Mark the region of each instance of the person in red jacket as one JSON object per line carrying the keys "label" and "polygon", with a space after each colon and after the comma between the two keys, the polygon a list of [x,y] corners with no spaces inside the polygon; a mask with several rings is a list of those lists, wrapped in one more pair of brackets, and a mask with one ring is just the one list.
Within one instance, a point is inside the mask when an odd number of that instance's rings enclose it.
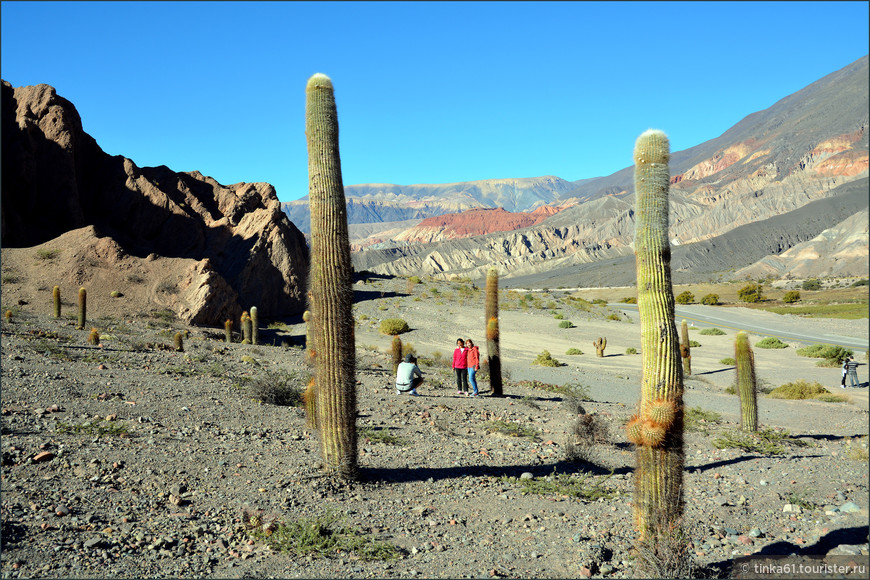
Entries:
{"label": "person in red jacket", "polygon": [[468,381],[473,391],[467,396],[478,397],[478,388],[475,376],[480,367],[480,360],[478,347],[474,345],[472,339],[467,339],[465,342],[467,353],[467,363]]}
{"label": "person in red jacket", "polygon": [[453,358],[453,368],[456,374],[457,392],[458,395],[467,394],[468,390],[467,355],[467,351],[465,347],[463,339],[459,338],[457,341],[457,347],[454,351]]}

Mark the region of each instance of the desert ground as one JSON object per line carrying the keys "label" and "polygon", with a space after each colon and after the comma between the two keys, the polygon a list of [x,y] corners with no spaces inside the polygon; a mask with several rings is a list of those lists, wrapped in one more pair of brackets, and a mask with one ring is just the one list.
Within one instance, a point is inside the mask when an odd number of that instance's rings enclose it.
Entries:
{"label": "desert ground", "polygon": [[[13,315],[2,323],[2,574],[3,578],[191,577],[214,578],[494,578],[637,577],[632,509],[634,455],[622,429],[639,399],[641,356],[639,322],[600,305],[585,307],[554,292],[520,306],[517,293],[502,292],[500,323],[506,397],[491,397],[484,374],[479,398],[457,396],[448,362],[457,337],[472,338],[486,355],[482,293],[465,283],[372,278],[355,283],[355,308],[360,481],[342,485],[322,476],[318,439],[300,407],[273,403],[276,392],[300,392],[312,373],[303,347],[306,328],[300,317],[262,325],[259,345],[223,342],[223,328],[184,327],[163,310],[142,308],[131,291],[109,300],[109,285],[88,290],[95,297],[86,331],[76,329],[74,305],[68,303],[60,320],[52,316],[50,286],[3,283],[3,307]],[[718,361],[733,354],[734,332],[714,337],[691,330],[693,374],[685,378],[685,405],[695,418],[686,432],[685,523],[697,576],[734,576],[734,558],[787,554],[866,564],[868,551],[867,366],[859,367],[862,389],[839,389],[839,372],[796,354],[798,343],[781,350],[754,349],[761,383],[774,387],[797,380],[818,381],[846,401],[780,400],[759,395],[759,423],[778,439],[779,449],[766,452],[723,446],[721,440],[739,438],[739,401],[724,390],[735,381],[733,368]],[[412,329],[400,338],[417,352],[426,379],[418,398],[394,394],[389,338],[378,331],[381,319],[403,318]],[[305,552],[274,540],[293,525],[320,521],[318,537],[355,538],[359,542]],[[867,321],[802,319],[789,322],[846,336],[867,337]],[[564,365],[555,368],[531,364],[544,349]],[[576,426],[585,415],[598,427],[594,437],[581,435]],[[188,331],[183,353],[171,348],[174,333]],[[592,341],[606,336],[605,357],[596,357]],[[91,325],[102,335],[98,346],[86,342]],[[38,274],[19,272],[23,281]]]}

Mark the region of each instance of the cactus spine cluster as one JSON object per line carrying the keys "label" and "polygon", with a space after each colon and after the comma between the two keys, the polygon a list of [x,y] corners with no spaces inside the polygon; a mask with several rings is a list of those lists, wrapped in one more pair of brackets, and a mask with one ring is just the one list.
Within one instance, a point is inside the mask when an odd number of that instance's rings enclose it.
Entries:
{"label": "cactus spine cluster", "polygon": [[491,391],[491,396],[503,396],[503,387],[500,352],[499,315],[499,282],[498,271],[494,268],[490,268],[487,273],[485,295],[485,308],[486,330],[488,363]]}
{"label": "cactus spine cluster", "polygon": [[259,336],[258,335],[259,322],[258,317],[258,310],[256,306],[252,306],[250,310],[251,336],[251,343],[254,345],[258,345]]}
{"label": "cactus spine cluster", "polygon": [[86,321],[87,290],[83,287],[80,287],[78,294],[78,304],[79,308],[78,315],[78,324],[77,328],[81,330],[85,329]]}
{"label": "cactus spine cluster", "polygon": [[393,366],[393,373],[395,374],[397,370],[398,366],[402,361],[402,342],[400,336],[394,336],[392,340],[391,349],[392,358]]}
{"label": "cactus spine cluster", "polygon": [[592,343],[595,349],[597,357],[604,357],[604,351],[606,347],[607,343],[606,337],[598,337],[598,339]]}
{"label": "cactus spine cluster", "polygon": [[662,131],[644,132],[637,140],[634,151],[635,169],[636,215],[635,247],[637,275],[637,300],[641,323],[642,375],[640,412],[627,425],[627,434],[636,445],[637,469],[635,479],[634,514],[641,544],[663,546],[679,527],[683,509],[682,489],[684,460],[683,443],[683,380],[674,315],[674,301],[670,268],[670,249],[668,236],[669,144],[667,137]]}
{"label": "cactus spine cluster", "polygon": [[748,432],[755,432],[758,428],[757,405],[757,388],[754,359],[754,355],[746,332],[740,331],[735,337],[735,358],[737,378],[737,387],[741,408],[741,430]]}
{"label": "cactus spine cluster", "polygon": [[224,326],[225,330],[225,341],[228,343],[232,343],[232,339],[233,323],[231,319],[227,319]]}
{"label": "cactus spine cluster", "polygon": [[[312,331],[311,314],[310,310],[305,310],[302,317],[306,325],[306,358],[309,364],[313,364],[315,355],[314,346],[314,341],[312,335]],[[312,299],[310,293],[308,299],[310,306]]]}
{"label": "cactus spine cluster", "polygon": [[685,377],[691,375],[691,354],[689,334],[687,321],[682,319],[681,328],[680,354],[683,364],[683,373]]}
{"label": "cactus spine cluster", "polygon": [[60,286],[54,286],[52,294],[53,295],[54,315],[55,318],[61,318],[61,301]]}
{"label": "cactus spine cluster", "polygon": [[173,337],[174,343],[174,347],[177,352],[184,352],[183,340],[183,336],[182,332],[176,332]]}
{"label": "cactus spine cluster", "polygon": [[88,343],[94,346],[99,345],[100,341],[100,336],[97,328],[93,327],[91,330],[88,337]]}
{"label": "cactus spine cluster", "polygon": [[325,470],[330,474],[346,479],[358,478],[356,416],[355,341],[352,308],[353,297],[352,286],[353,276],[339,150],[338,122],[332,81],[325,75],[318,73],[309,78],[306,88],[306,131],[309,166],[309,198],[311,221],[311,238],[310,281],[312,318],[316,327],[313,336],[315,345],[316,413]]}

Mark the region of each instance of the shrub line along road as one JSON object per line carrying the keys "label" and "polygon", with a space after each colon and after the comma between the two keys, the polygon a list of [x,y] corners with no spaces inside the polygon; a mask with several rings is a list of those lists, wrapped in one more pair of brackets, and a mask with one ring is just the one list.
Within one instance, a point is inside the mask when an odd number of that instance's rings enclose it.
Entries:
{"label": "shrub line along road", "polygon": [[[824,333],[809,334],[800,327],[800,319],[794,320],[770,313],[762,313],[766,316],[760,316],[758,310],[727,308],[698,305],[676,306],[675,317],[678,322],[683,319],[694,323],[700,327],[717,327],[744,331],[756,335],[776,337],[786,341],[814,344],[838,345],[843,347],[864,350],[868,349],[868,338],[848,337]],[[637,315],[638,311],[636,304],[610,303],[609,307]],[[766,315],[776,316],[782,319],[770,318]],[[758,318],[767,318],[763,322]]]}

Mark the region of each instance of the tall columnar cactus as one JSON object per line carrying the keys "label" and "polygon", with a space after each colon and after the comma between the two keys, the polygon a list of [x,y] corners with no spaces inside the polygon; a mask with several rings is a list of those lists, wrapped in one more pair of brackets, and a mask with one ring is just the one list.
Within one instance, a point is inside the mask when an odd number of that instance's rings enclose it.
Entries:
{"label": "tall columnar cactus", "polygon": [[392,340],[391,349],[393,368],[393,373],[395,374],[397,370],[398,366],[402,361],[402,339],[398,336],[394,336]]}
{"label": "tall columnar cactus", "polygon": [[252,306],[250,310],[251,332],[251,343],[254,345],[258,345],[259,336],[258,335],[259,322],[258,317],[258,310],[256,306]]}
{"label": "tall columnar cactus", "polygon": [[641,324],[642,372],[640,411],[627,425],[627,434],[636,447],[635,498],[633,504],[640,543],[657,551],[667,545],[671,545],[683,513],[683,380],[674,315],[674,299],[671,280],[668,211],[669,177],[669,144],[667,136],[661,131],[650,130],[639,136],[634,149],[635,170],[636,218],[635,246],[637,277],[637,301]]}
{"label": "tall columnar cactus", "polygon": [[224,326],[225,330],[225,341],[228,343],[232,343],[233,322],[231,319],[227,319]]}
{"label": "tall columnar cactus", "polygon": [[598,339],[592,343],[596,351],[596,357],[603,357],[604,353],[607,343],[606,337],[598,337]]}
{"label": "tall columnar cactus", "polygon": [[691,376],[691,352],[688,325],[686,320],[682,320],[681,327],[680,355],[683,363],[683,372],[684,376]]}
{"label": "tall columnar cactus", "polygon": [[750,344],[748,334],[742,331],[735,336],[735,358],[737,378],[737,387],[741,408],[741,430],[748,432],[755,432],[758,428],[757,405],[757,388],[754,359],[754,355]]}
{"label": "tall columnar cactus", "polygon": [[242,344],[251,344],[251,340],[252,326],[250,317],[247,311],[243,311],[240,319],[240,323],[243,337]]}
{"label": "tall columnar cactus", "polygon": [[499,316],[499,282],[498,271],[494,268],[490,268],[486,278],[485,301],[485,313],[488,363],[491,391],[491,396],[503,396],[503,387],[500,351]]}
{"label": "tall columnar cactus", "polygon": [[82,330],[85,328],[86,320],[87,290],[83,287],[80,287],[78,294],[78,304],[79,308],[78,315],[78,329]]}
{"label": "tall columnar cactus", "polygon": [[306,89],[306,130],[309,165],[309,199],[311,226],[310,282],[312,319],[317,328],[313,333],[316,354],[315,365],[317,422],[325,468],[328,473],[347,479],[358,478],[356,416],[355,340],[352,310],[353,298],[352,286],[353,276],[339,151],[338,122],[332,81],[325,75],[318,73],[309,78]]}
{"label": "tall columnar cactus", "polygon": [[59,319],[61,316],[61,295],[59,286],[54,286],[52,294],[53,295],[54,317]]}

